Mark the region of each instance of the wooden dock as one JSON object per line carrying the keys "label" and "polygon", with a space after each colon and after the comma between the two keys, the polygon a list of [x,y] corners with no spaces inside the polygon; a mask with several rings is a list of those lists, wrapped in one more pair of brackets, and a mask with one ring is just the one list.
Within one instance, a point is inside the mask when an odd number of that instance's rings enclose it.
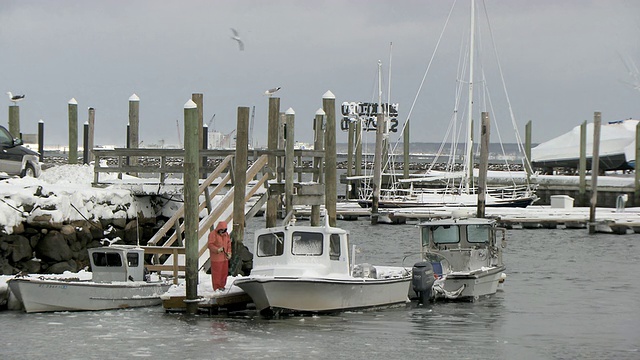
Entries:
{"label": "wooden dock", "polygon": [[[227,292],[220,294],[216,294],[211,297],[202,297],[196,301],[198,305],[198,313],[216,314],[222,312],[231,312],[246,309],[248,304],[253,302],[252,300],[245,292]],[[186,312],[186,296],[182,295],[178,296],[170,296],[162,300],[162,305],[166,312]]]}
{"label": "wooden dock", "polygon": [[[589,207],[554,208],[546,205],[533,205],[526,208],[503,208],[489,207],[485,209],[487,217],[499,219],[502,226],[511,229],[554,229],[558,228],[571,229],[586,229],[589,222]],[[476,209],[472,207],[415,207],[417,208],[380,209],[381,224],[404,224],[410,222],[418,222],[441,218],[447,218],[453,215],[459,216],[463,215],[474,216]],[[636,207],[618,210],[611,208],[596,208],[596,226],[598,232],[619,234],[640,233],[640,208]],[[356,220],[360,218],[370,216],[370,209],[361,208],[356,202],[340,202],[337,207],[337,217],[342,220]],[[310,210],[302,207],[295,210],[299,216],[308,216]]]}

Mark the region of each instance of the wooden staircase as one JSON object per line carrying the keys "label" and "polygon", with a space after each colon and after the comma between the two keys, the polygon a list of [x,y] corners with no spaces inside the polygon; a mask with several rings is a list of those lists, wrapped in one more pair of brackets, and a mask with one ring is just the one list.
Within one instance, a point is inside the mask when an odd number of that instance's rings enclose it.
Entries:
{"label": "wooden staircase", "polygon": [[[233,155],[228,155],[220,164],[202,183],[199,187],[198,198],[201,199],[198,209],[200,214],[206,207],[207,215],[200,219],[198,228],[199,270],[208,266],[209,255],[207,244],[209,232],[214,229],[216,223],[220,221],[226,221],[230,232],[233,225],[233,197],[236,190],[233,186],[223,195],[222,190],[232,181],[233,167]],[[174,214],[158,231],[148,242],[144,247],[145,253],[154,255],[154,265],[147,265],[148,271],[167,272],[172,272],[176,284],[179,275],[185,273],[184,222],[184,204]],[[267,163],[268,155],[261,155],[246,172],[247,186],[245,190],[245,204],[268,181],[268,175],[258,176]],[[267,197],[266,191],[253,206],[244,205],[247,218],[253,217],[266,201]],[[209,192],[209,187],[222,176],[222,180]],[[163,261],[159,260],[161,255],[170,255]],[[213,205],[211,200],[217,197],[221,198]],[[173,233],[167,238],[168,233],[173,229]],[[167,239],[160,245],[162,239]]]}

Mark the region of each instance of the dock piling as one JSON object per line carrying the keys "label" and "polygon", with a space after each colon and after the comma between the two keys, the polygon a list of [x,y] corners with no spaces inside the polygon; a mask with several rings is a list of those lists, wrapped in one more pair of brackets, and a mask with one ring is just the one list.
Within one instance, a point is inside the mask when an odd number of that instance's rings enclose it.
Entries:
{"label": "dock piling", "polygon": [[68,137],[69,145],[68,160],[68,164],[77,164],[78,158],[78,117],[77,108],[78,104],[75,98],[72,98],[68,103],[68,125],[69,139]]}
{"label": "dock piling", "polygon": [[197,122],[197,105],[190,99],[184,104],[184,143],[185,147],[184,166],[184,226],[186,278],[186,312],[190,314],[196,314],[198,311],[198,305],[195,301],[198,296],[197,290],[198,282],[199,236],[198,237],[199,215],[199,204],[198,193],[199,183],[198,158],[200,146],[199,145],[199,130]]}

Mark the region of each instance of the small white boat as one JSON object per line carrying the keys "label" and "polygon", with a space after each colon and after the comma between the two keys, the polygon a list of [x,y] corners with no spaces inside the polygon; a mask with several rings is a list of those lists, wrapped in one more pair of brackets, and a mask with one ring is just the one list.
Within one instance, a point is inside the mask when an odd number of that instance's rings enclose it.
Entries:
{"label": "small white boat", "polygon": [[326,313],[368,308],[383,307],[407,303],[411,278],[410,270],[402,267],[376,267],[366,264],[352,266],[349,254],[349,234],[346,230],[329,226],[326,217],[324,226],[294,226],[295,220],[287,225],[256,231],[253,267],[250,276],[236,279],[235,284],[246,292],[252,299],[258,311],[267,316],[282,313]]}
{"label": "small white boat", "polygon": [[[505,268],[502,258],[502,248],[506,246],[505,229],[496,227],[496,220],[480,218],[453,218],[426,222],[419,224],[421,236],[421,248],[424,261],[414,265],[413,272],[413,288],[421,302],[442,298],[452,300],[466,300],[473,301],[483,296],[494,294],[506,276],[504,272]],[[502,238],[498,244],[497,238],[497,232],[502,232]]]}
{"label": "small white boat", "polygon": [[169,289],[171,283],[159,280],[155,281],[147,281],[144,266],[143,256],[144,251],[141,247],[126,245],[113,245],[106,247],[88,249],[92,272],[92,277],[90,281],[85,280],[31,275],[24,276],[18,275],[7,282],[11,292],[21,303],[27,313],[39,312],[101,310],[161,305],[160,296]]}

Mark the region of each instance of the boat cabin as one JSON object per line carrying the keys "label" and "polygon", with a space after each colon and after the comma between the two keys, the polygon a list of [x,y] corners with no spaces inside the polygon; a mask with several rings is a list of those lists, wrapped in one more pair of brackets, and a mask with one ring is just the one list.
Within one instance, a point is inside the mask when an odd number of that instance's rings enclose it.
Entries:
{"label": "boat cabin", "polygon": [[112,245],[105,247],[100,247],[88,249],[92,273],[92,278],[94,282],[139,281],[144,281],[145,270],[144,269],[144,250],[140,247],[129,245]]}
{"label": "boat cabin", "polygon": [[342,229],[326,226],[284,226],[265,229],[256,231],[252,275],[279,276],[322,276],[330,274],[342,274],[346,275],[350,273],[348,232]]}
{"label": "boat cabin", "polygon": [[470,218],[466,219],[451,219],[431,221],[419,224],[421,233],[421,247],[425,260],[430,261],[436,274],[440,275],[449,271],[471,271],[486,266],[502,265],[502,253],[501,248],[497,246],[496,235],[497,231],[502,231],[501,247],[506,245],[504,238],[504,229],[496,227],[496,220],[480,218]]}

